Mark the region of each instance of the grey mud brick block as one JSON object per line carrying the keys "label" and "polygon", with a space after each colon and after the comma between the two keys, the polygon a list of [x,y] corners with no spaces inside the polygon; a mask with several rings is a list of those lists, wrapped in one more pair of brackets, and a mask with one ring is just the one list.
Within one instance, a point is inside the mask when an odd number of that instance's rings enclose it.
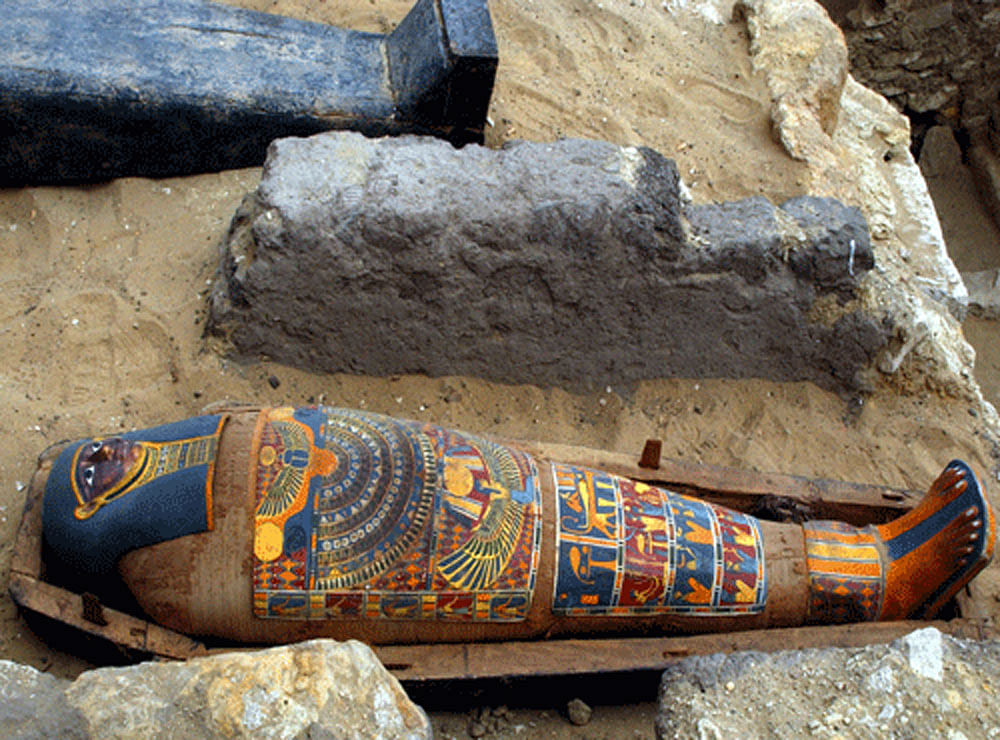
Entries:
{"label": "grey mud brick block", "polygon": [[443,137],[457,145],[481,141],[497,63],[497,48],[486,0],[419,0],[397,28],[388,35],[361,32],[197,0],[22,0],[0,4],[0,25],[5,33],[0,49],[0,186],[91,181],[137,175],[155,177],[260,165],[271,140],[335,129],[357,130],[372,136],[415,132]]}
{"label": "grey mud brick block", "polygon": [[[860,279],[875,263],[862,213],[833,200],[801,196],[777,208],[762,198],[705,206],[686,205],[675,164],[652,150],[577,139],[546,143],[511,142],[499,151],[472,146],[457,151],[441,141],[416,137],[372,140],[352,133],[329,133],[306,139],[285,139],[272,144],[260,186],[238,209],[223,247],[221,274],[211,300],[210,331],[229,337],[238,356],[262,356],[315,371],[379,374],[475,375],[495,381],[588,389],[665,377],[767,378],[784,381],[811,380],[828,389],[855,390],[889,335],[881,321],[849,308]],[[823,297],[826,311],[812,311]]]}

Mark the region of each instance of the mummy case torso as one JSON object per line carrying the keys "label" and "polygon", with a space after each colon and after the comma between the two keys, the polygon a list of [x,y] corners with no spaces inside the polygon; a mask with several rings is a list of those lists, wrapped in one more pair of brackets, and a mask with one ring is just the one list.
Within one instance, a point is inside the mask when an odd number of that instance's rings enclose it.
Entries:
{"label": "mummy case torso", "polygon": [[571,632],[639,631],[678,628],[714,631],[796,622],[800,617],[782,610],[789,589],[769,584],[768,572],[802,556],[801,529],[758,521],[743,514],[608,473],[532,457],[516,448],[429,424],[340,409],[316,407],[227,413],[127,435],[137,463],[96,492],[87,488],[85,452],[103,441],[87,440],[67,447],[56,461],[46,486],[43,529],[51,551],[96,577],[113,563],[141,605],[154,620],[181,632],[255,642],[281,642],[315,636],[354,637],[375,642],[454,641],[532,637]]}

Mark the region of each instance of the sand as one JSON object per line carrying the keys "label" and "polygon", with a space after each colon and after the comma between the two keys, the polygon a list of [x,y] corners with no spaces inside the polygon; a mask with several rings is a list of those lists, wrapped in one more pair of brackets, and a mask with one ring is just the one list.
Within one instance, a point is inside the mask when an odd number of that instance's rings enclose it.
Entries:
{"label": "sand", "polygon": [[[0,455],[0,573],[5,573],[27,483],[39,451],[58,440],[151,425],[195,414],[209,402],[229,399],[271,404],[323,402],[433,421],[479,433],[544,440],[638,453],[645,438],[660,437],[667,456],[732,466],[924,489],[952,457],[963,457],[996,483],[996,445],[980,423],[981,411],[965,402],[932,394],[901,396],[882,391],[866,398],[841,398],[809,384],[782,384],[761,380],[665,380],[584,395],[530,386],[511,387],[470,378],[409,376],[376,378],[312,374],[266,362],[237,365],[202,337],[206,295],[216,275],[218,244],[239,201],[258,181],[259,169],[161,180],[126,179],[95,186],[0,190],[0,332],[4,350],[0,366],[0,424],[9,431]],[[671,3],[616,0],[492,0],[501,58],[486,140],[492,146],[514,137],[547,140],[560,136],[581,136],[653,147],[676,159],[696,200],[704,202],[762,194],[776,202],[803,191],[801,164],[790,159],[770,138],[765,85],[750,71],[744,28],[732,22],[709,34],[703,20]],[[410,7],[409,0],[281,0],[241,5],[374,31],[389,30]],[[0,656],[70,676],[87,666],[81,659],[54,650],[28,630],[6,594],[0,600]],[[994,566],[976,582],[976,602],[992,615],[1000,598],[1000,579]],[[996,345],[994,324],[976,325],[971,337],[980,345]],[[984,364],[983,385],[997,393],[1000,362]]]}

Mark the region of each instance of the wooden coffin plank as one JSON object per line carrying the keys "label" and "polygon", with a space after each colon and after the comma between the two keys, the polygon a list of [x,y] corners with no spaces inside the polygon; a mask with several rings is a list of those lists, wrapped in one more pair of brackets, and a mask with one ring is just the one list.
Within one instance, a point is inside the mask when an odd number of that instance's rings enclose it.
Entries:
{"label": "wooden coffin plank", "polygon": [[434,2],[419,2],[387,39],[386,47],[391,85],[400,118],[422,122],[427,126],[440,126],[442,122],[462,133],[465,138],[450,136],[454,143],[481,142],[498,60],[498,51],[486,0],[438,0]]}
{"label": "wooden coffin plank", "polygon": [[374,649],[380,660],[400,680],[415,682],[455,679],[493,679],[526,676],[572,675],[639,670],[663,670],[670,663],[684,657],[745,650],[772,652],[781,650],[832,647],[857,647],[891,641],[917,629],[933,626],[943,632],[957,636],[979,639],[996,637],[995,631],[984,624],[958,619],[947,622],[907,621],[789,628],[678,637],[592,639],[435,645],[379,646]]}
{"label": "wooden coffin plank", "polygon": [[12,598],[20,606],[81,630],[104,638],[117,645],[146,652],[158,656],[181,659],[207,654],[204,645],[188,637],[119,611],[97,605],[82,596],[18,573],[11,573],[9,588]]}
{"label": "wooden coffin plank", "polygon": [[568,445],[516,440],[506,440],[510,444],[532,454],[575,465],[598,468],[615,474],[667,488],[741,510],[749,512],[763,496],[783,496],[797,500],[810,508],[813,518],[836,519],[859,525],[886,521],[915,506],[922,493],[883,486],[810,478],[783,474],[746,471],[733,468],[661,458],[657,468],[641,467],[637,464],[641,457]]}
{"label": "wooden coffin plank", "polygon": [[[772,651],[828,647],[855,647],[891,641],[919,628],[933,626],[946,633],[972,639],[995,639],[998,632],[984,621],[957,619],[946,622],[907,621],[829,626],[816,626],[688,636],[632,638],[594,638],[486,643],[373,646],[381,662],[400,680],[415,682],[588,674],[642,670],[662,670],[670,663],[683,657],[746,650]],[[22,607],[35,611],[121,646],[172,659],[186,659],[227,650],[208,650],[201,642],[104,606],[95,613],[87,598],[19,574],[12,574],[9,587],[13,599]]]}
{"label": "wooden coffin plank", "polygon": [[496,46],[486,0],[420,0],[392,35],[372,34],[196,0],[22,0],[0,4],[0,24],[5,32],[0,61],[0,186],[101,180],[128,175],[161,176],[261,165],[269,142],[282,136],[302,136],[332,129],[353,129],[372,135],[423,133],[441,136],[457,144],[481,140],[497,62]]}
{"label": "wooden coffin plank", "polygon": [[28,489],[21,520],[13,546],[10,569],[12,574],[18,574],[33,578],[40,578],[42,573],[42,562],[41,558],[42,544],[42,502],[40,486],[35,483],[40,477],[46,475],[51,465],[51,460],[43,464],[44,470],[40,467]]}

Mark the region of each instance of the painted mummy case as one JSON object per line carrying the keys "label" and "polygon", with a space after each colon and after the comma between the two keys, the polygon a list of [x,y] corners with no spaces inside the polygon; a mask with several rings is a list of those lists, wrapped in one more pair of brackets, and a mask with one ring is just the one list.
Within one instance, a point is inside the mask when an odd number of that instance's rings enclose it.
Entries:
{"label": "painted mummy case", "polygon": [[279,643],[320,636],[388,643],[514,639],[573,633],[733,630],[803,623],[808,589],[801,527],[757,520],[741,513],[626,478],[532,456],[513,447],[433,425],[343,409],[308,407],[241,411],[205,416],[108,440],[86,440],[66,446],[54,461],[45,484],[42,515],[46,551],[87,579],[116,569],[140,606],[155,622],[179,632],[246,642]]}

